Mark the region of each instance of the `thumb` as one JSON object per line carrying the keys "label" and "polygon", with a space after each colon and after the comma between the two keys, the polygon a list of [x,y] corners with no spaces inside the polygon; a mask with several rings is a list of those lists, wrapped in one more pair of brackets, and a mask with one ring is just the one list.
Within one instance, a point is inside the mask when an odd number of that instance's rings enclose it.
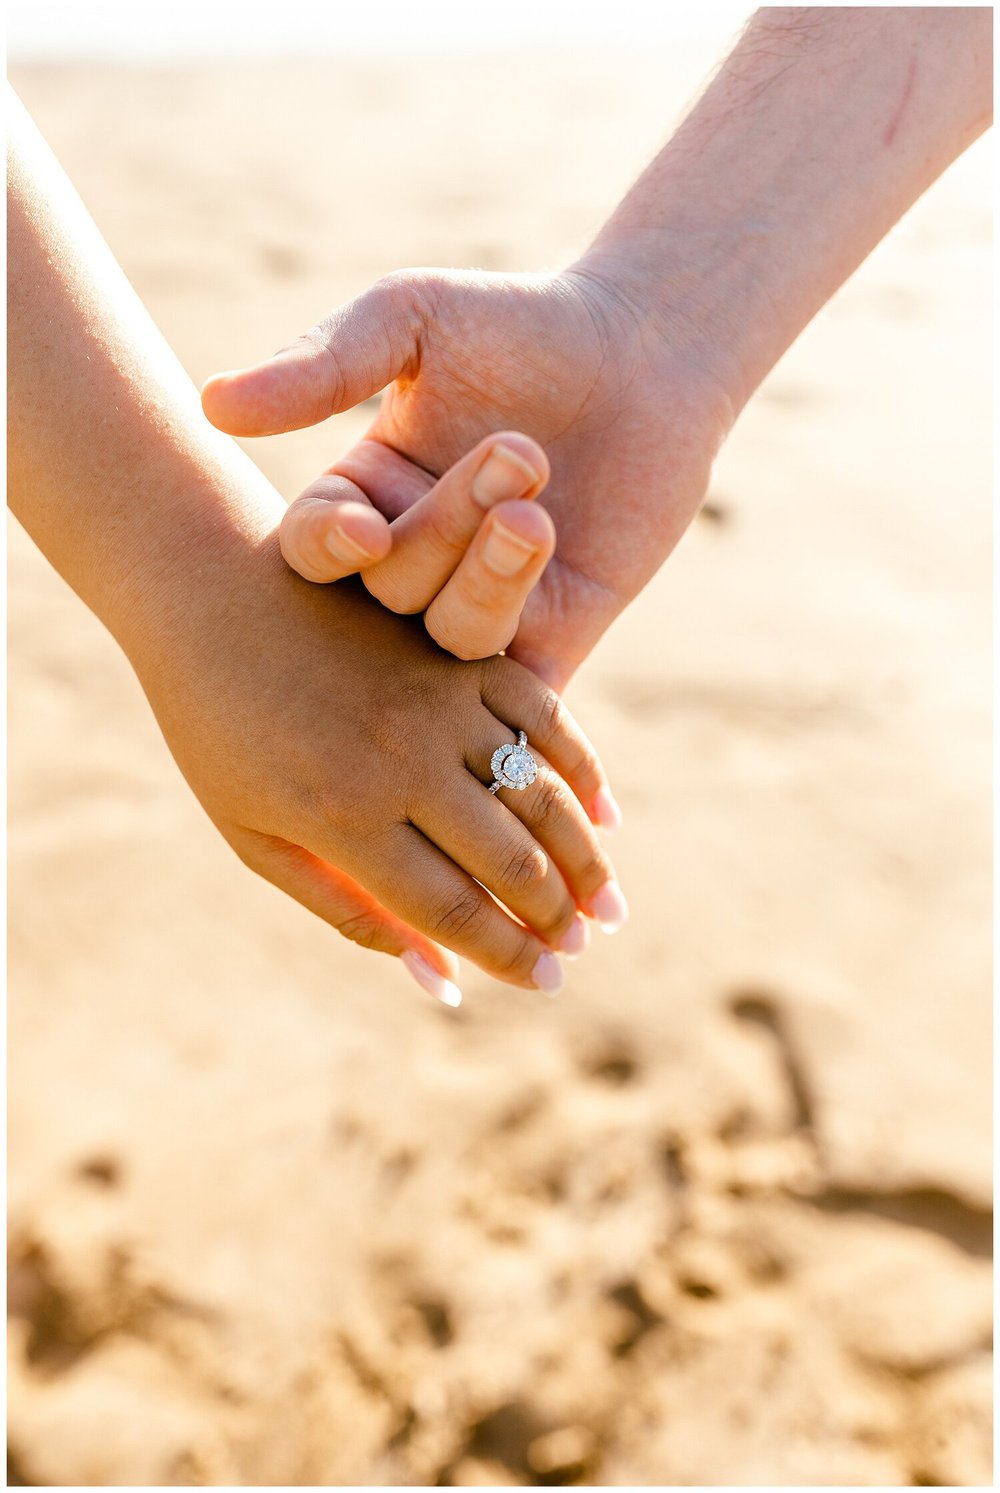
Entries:
{"label": "thumb", "polygon": [[419,300],[419,276],[402,273],[384,278],[359,297],[332,312],[321,323],[266,360],[249,368],[212,375],[202,389],[202,405],[207,418],[220,429],[235,436],[259,436],[282,433],[309,426],[354,406],[380,391],[417,360],[422,315]]}

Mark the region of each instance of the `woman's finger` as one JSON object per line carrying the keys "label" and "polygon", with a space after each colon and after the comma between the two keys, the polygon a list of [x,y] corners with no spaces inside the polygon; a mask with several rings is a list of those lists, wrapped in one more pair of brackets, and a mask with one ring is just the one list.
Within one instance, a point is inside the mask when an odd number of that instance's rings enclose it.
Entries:
{"label": "woman's finger", "polygon": [[[365,586],[387,607],[403,614],[425,610],[461,563],[489,511],[499,502],[531,499],[540,492],[548,478],[549,467],[543,451],[532,439],[517,432],[504,432],[484,440],[444,474],[426,495],[400,515],[392,525],[392,549],[385,559],[364,571]],[[529,556],[523,552],[517,562],[521,569]],[[482,656],[478,653],[463,653],[464,657]]]}
{"label": "woman's finger", "polygon": [[462,998],[457,982],[458,964],[453,954],[405,923],[381,905],[351,877],[301,847],[283,840],[249,832],[233,843],[239,857],[251,869],[338,930],[343,936],[365,947],[399,957],[406,970],[423,989],[447,1006],[459,1006]]}
{"label": "woman's finger", "polygon": [[[494,797],[510,818],[517,819],[557,869],[576,906],[610,933],[618,931],[628,918],[628,909],[613,867],[574,792],[542,756],[538,742],[528,738],[528,750],[537,763],[537,777],[523,789],[501,787]],[[469,753],[467,765],[487,790],[494,780],[491,758],[497,747],[510,740],[511,733],[501,720],[492,720],[486,727],[480,748]]]}
{"label": "woman's finger", "polygon": [[428,607],[424,621],[428,631],[440,646],[463,660],[486,658],[503,650],[515,635],[523,606],[554,552],[556,540],[554,524],[546,510],[535,503],[505,502],[488,512],[458,567]]}
{"label": "woman's finger", "polygon": [[281,551],[287,563],[307,580],[320,583],[335,581],[379,562],[390,552],[392,541],[388,522],[371,504],[363,490],[347,478],[331,470],[314,481],[291,503],[283,516],[279,532]]}
{"label": "woman's finger", "polygon": [[609,786],[597,753],[558,695],[527,669],[509,658],[486,666],[482,696],[487,707],[513,731],[524,730],[529,738],[529,747],[536,746],[573,790],[591,821],[607,829],[618,829],[621,824],[621,812]]}
{"label": "woman's finger", "polygon": [[[557,956],[527,928],[522,926],[500,907],[490,894],[416,827],[400,824],[392,835],[371,850],[371,874],[365,874],[374,894],[396,910],[398,915],[433,939],[476,963],[484,971],[507,983],[555,994],[563,983],[563,969]],[[457,767],[457,775],[468,776]]]}
{"label": "woman's finger", "polygon": [[425,806],[415,824],[437,845],[553,949],[573,957],[582,953],[589,939],[586,923],[578,913],[576,900],[565,881],[559,865],[521,821],[469,773],[461,773],[449,788],[447,801]]}

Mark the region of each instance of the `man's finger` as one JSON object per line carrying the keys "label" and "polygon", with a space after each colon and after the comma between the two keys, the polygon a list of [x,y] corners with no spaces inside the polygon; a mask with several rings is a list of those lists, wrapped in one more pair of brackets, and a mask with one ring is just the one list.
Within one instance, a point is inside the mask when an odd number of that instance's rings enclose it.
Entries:
{"label": "man's finger", "polygon": [[330,472],[317,479],[288,507],[281,521],[279,539],[282,553],[287,563],[307,580],[318,583],[335,581],[379,562],[390,552],[392,541],[388,522],[370,503],[365,493],[345,477]]}
{"label": "man's finger", "polygon": [[523,606],[556,547],[555,525],[546,510],[535,503],[508,502],[499,505],[489,513],[458,567],[426,612],[425,626],[441,647],[463,659],[487,658],[508,646],[516,631]]}
{"label": "man's finger", "polygon": [[423,498],[435,484],[435,477],[369,432],[332,465],[329,471],[346,477],[362,489],[374,507],[391,522]]}
{"label": "man's finger", "polygon": [[503,501],[533,499],[548,480],[549,467],[545,454],[535,441],[517,432],[503,432],[484,440],[445,474],[425,496],[399,516],[392,525],[392,548],[386,559],[364,572],[365,585],[384,604],[397,612],[412,613],[426,609],[460,565],[490,510]]}
{"label": "man's finger", "polygon": [[277,434],[313,425],[374,395],[416,362],[420,330],[419,277],[396,274],[376,283],[367,292],[332,312],[323,322],[271,357],[252,367],[213,375],[202,388],[202,406],[207,417],[215,426],[237,437]]}

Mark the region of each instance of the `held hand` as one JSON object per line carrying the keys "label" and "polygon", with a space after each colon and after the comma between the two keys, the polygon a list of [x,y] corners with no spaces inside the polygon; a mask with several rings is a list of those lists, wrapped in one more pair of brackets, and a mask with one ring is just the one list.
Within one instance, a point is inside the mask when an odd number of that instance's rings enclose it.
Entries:
{"label": "held hand", "polygon": [[[420,625],[378,606],[353,580],[326,592],[306,584],[282,562],[274,535],[239,559],[228,557],[176,607],[173,627],[130,652],[171,749],[210,817],[244,862],[357,942],[392,953],[407,952],[411,973],[452,1004],[454,966],[436,945],[443,944],[503,981],[553,992],[562,981],[558,952],[580,953],[587,942],[586,916],[619,927],[626,913],[613,871],[583,810],[605,787],[603,773],[588,743],[554,694],[523,667],[505,658],[462,664],[436,648]],[[490,794],[492,754],[523,729],[541,770],[529,789]]]}
{"label": "held hand", "polygon": [[[705,494],[712,462],[732,416],[711,369],[683,355],[683,327],[643,313],[637,301],[615,286],[605,261],[600,272],[583,262],[553,277],[410,271],[390,276],[268,361],[248,370],[215,376],[203,389],[203,406],[211,422],[232,434],[260,436],[300,428],[351,407],[391,383],[369,433],[289,510],[282,532],[283,552],[295,569],[314,580],[334,579],[363,563],[346,543],[369,538],[383,557],[407,513],[439,501],[431,492],[435,479],[475,443],[480,460],[487,436],[511,446],[507,428],[528,432],[546,447],[553,471],[545,502],[559,534],[556,554],[530,595],[510,584],[500,599],[478,539],[456,572],[462,583],[439,641],[461,652],[496,651],[518,629],[508,652],[560,689],[613,619],[653,574],[682,534]],[[328,559],[320,547],[331,523],[314,499],[335,494],[372,505],[393,527],[381,528],[370,508],[352,514]],[[522,504],[522,520],[539,509]],[[418,564],[416,543],[406,566]],[[537,574],[537,557],[523,574]]]}
{"label": "held hand", "polygon": [[211,380],[203,394],[208,418],[235,435],[267,434],[315,423],[393,384],[368,435],[337,467],[390,519],[411,503],[470,445],[501,428],[524,430],[546,446],[553,474],[547,501],[559,534],[557,553],[527,603],[511,652],[559,688],[617,614],[663,562],[703,498],[712,461],[738,410],[822,305],[941,171],[986,128],[991,118],[990,7],[762,7],[748,25],[730,60],[612,215],[582,259],[558,276],[512,276],[415,271],[389,276],[263,365]]}
{"label": "held hand", "polygon": [[281,549],[287,562],[307,580],[325,583],[359,571],[367,589],[390,610],[405,614],[423,612],[428,633],[444,648],[462,659],[486,658],[504,649],[513,637],[524,601],[538,580],[555,547],[554,523],[542,507],[524,500],[535,498],[548,479],[548,461],[538,444],[522,434],[506,432],[482,442],[391,524],[371,504],[365,492],[334,468],[318,479],[286,510],[280,529]]}

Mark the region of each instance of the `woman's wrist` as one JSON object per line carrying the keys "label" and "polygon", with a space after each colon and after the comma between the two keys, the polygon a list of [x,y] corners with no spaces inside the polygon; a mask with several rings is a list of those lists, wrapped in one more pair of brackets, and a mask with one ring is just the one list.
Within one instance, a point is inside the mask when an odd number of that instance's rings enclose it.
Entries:
{"label": "woman's wrist", "polygon": [[275,538],[284,505],[253,463],[231,442],[218,452],[211,436],[203,443],[200,438],[181,452],[159,453],[144,475],[143,511],[133,510],[134,521],[118,531],[114,547],[99,567],[90,566],[92,593],[85,598],[139,671],[152,660],[179,652],[190,655],[199,632],[223,615],[232,586],[252,573],[259,551]]}
{"label": "woman's wrist", "polygon": [[182,636],[182,614],[200,592],[209,597],[213,573],[240,563],[279,523],[283,505],[259,471],[234,443],[211,428],[201,412],[197,393],[121,272],[53,157],[22,109],[11,106],[8,196],[10,407],[8,445],[10,505],[51,562],[118,639],[131,659],[163,648]]}

